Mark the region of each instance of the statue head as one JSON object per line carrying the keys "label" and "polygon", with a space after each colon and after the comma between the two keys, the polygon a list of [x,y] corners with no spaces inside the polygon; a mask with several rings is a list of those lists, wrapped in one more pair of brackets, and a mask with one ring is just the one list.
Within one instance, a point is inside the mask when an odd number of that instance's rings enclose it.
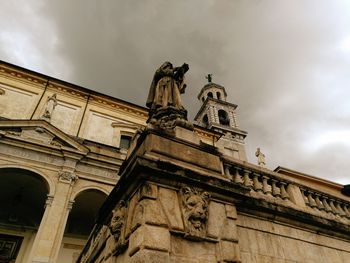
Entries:
{"label": "statue head", "polygon": [[200,232],[202,232],[205,230],[208,217],[208,211],[209,197],[210,197],[209,193],[200,191],[201,190],[194,188],[186,187],[181,190],[183,211],[185,220],[185,224],[187,224],[189,232],[193,234],[204,234]]}
{"label": "statue head", "polygon": [[118,241],[121,235],[122,230],[125,223],[126,210],[125,206],[126,206],[124,201],[120,201],[112,212],[112,217],[110,223],[110,227],[109,225],[110,230],[116,241]]}
{"label": "statue head", "polygon": [[173,67],[172,63],[171,63],[167,61],[163,63],[160,68],[163,69],[172,69]]}

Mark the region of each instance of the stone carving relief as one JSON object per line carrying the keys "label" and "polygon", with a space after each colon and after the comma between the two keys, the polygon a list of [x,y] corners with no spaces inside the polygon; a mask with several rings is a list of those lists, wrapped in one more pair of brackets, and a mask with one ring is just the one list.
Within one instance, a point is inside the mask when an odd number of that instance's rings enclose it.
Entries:
{"label": "stone carving relief", "polygon": [[55,108],[57,105],[57,95],[55,92],[52,96],[48,97],[48,98],[44,113],[42,117],[42,118],[46,120],[50,120],[53,112]]}
{"label": "stone carving relief", "polygon": [[114,244],[111,252],[109,256],[113,255],[117,255],[121,253],[126,247],[127,245],[125,241],[123,233],[124,231],[126,220],[126,211],[127,213],[126,205],[125,201],[121,200],[116,206],[114,210],[112,210],[112,217],[109,225],[109,229],[112,236],[114,240]]}
{"label": "stone carving relief", "polygon": [[60,171],[59,174],[59,181],[65,183],[73,184],[78,178],[74,173],[66,171]]}
{"label": "stone carving relief", "polygon": [[181,196],[181,200],[182,210],[185,226],[186,236],[193,239],[202,238],[206,236],[207,223],[209,214],[208,209],[210,194],[197,188],[183,187],[180,192]]}

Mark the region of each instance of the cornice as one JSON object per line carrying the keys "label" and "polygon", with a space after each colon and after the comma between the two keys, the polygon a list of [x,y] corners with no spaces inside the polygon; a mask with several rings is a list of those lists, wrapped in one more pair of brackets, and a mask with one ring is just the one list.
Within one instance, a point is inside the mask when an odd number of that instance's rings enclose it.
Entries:
{"label": "cornice", "polygon": [[117,110],[125,112],[125,113],[134,115],[146,119],[148,115],[148,113],[146,109],[142,109],[142,110],[136,107],[133,107],[118,101],[114,101],[103,97],[101,96],[92,95],[90,98],[90,103],[94,103],[98,105],[106,107],[112,109],[117,109]]}
{"label": "cornice", "polygon": [[15,69],[11,67],[9,67],[0,63],[0,75],[2,75],[8,78],[16,80],[16,81],[20,81],[34,85],[45,85],[47,81],[47,79],[36,76],[32,74],[26,73],[21,70]]}

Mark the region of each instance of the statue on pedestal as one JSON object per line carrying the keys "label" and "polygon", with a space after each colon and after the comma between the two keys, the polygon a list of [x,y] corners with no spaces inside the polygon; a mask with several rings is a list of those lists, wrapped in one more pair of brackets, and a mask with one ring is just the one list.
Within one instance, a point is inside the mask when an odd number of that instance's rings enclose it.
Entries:
{"label": "statue on pedestal", "polygon": [[264,167],[266,164],[265,159],[265,155],[261,152],[260,148],[257,148],[255,155],[257,157],[258,161],[258,165]]}
{"label": "statue on pedestal", "polygon": [[181,102],[180,94],[185,93],[186,85],[184,82],[184,76],[190,67],[185,63],[179,67],[173,67],[172,63],[168,62],[164,62],[155,72],[151,85],[146,105],[150,109],[148,123],[154,126],[157,126],[164,129],[173,129],[176,125],[188,128],[192,128],[191,124],[187,120],[187,112]]}

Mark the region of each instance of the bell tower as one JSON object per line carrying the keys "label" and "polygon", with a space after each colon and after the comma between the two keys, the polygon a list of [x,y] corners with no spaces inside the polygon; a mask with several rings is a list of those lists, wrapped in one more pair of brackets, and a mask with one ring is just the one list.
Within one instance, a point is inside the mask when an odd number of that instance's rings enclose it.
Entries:
{"label": "bell tower", "polygon": [[246,156],[244,139],[247,135],[247,132],[240,129],[239,128],[237,121],[236,113],[237,105],[227,102],[227,94],[225,88],[218,84],[212,82],[212,74],[208,74],[206,77],[208,83],[204,85],[199,94],[198,98],[202,104],[200,109],[194,119],[196,124],[203,127],[223,134],[221,137],[216,143],[216,145],[223,154],[245,161],[247,160]]}

